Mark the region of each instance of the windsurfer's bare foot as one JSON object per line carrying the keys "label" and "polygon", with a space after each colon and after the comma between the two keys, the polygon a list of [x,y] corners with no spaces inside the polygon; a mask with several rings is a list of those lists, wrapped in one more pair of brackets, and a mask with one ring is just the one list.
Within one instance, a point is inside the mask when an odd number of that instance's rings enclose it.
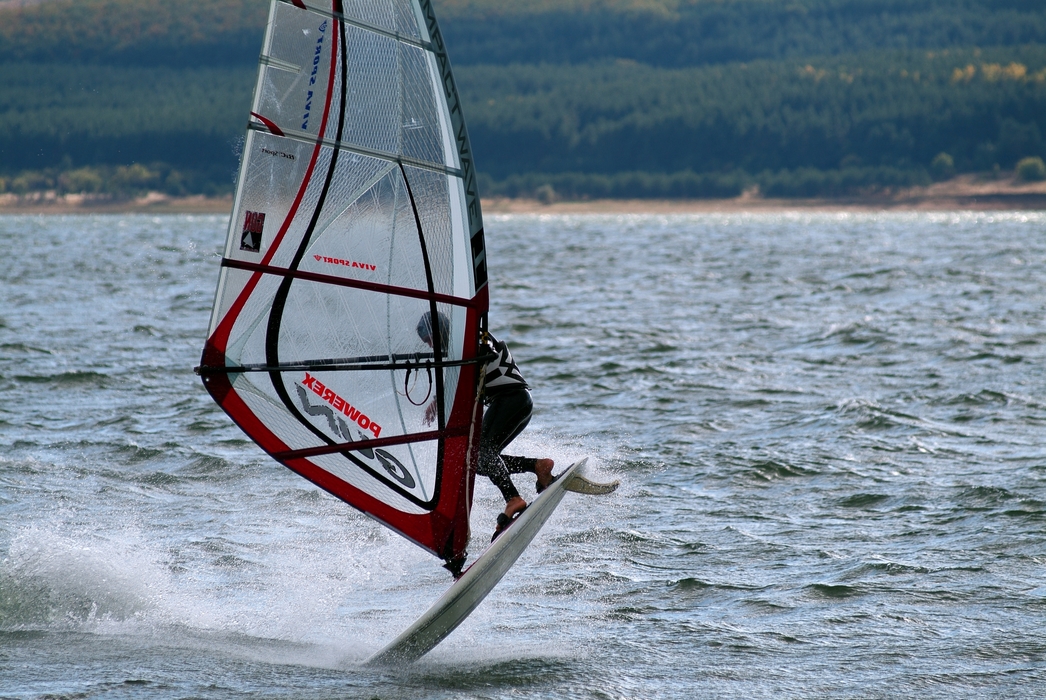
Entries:
{"label": "windsurfer's bare foot", "polygon": [[551,459],[545,458],[536,460],[535,471],[537,477],[536,490],[540,493],[551,484],[553,480],[552,472],[555,462]]}
{"label": "windsurfer's bare foot", "polygon": [[518,513],[524,510],[527,506],[526,501],[521,497],[517,496],[509,500],[506,504],[504,513],[507,517],[512,518]]}

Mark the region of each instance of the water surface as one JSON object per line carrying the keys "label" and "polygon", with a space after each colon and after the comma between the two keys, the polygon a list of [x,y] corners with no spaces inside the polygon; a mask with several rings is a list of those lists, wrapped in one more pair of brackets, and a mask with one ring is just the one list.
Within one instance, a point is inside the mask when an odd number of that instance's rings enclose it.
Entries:
{"label": "water surface", "polygon": [[[498,216],[487,221],[492,289],[491,328],[509,342],[535,392],[537,412],[519,450],[563,463],[591,454],[599,476],[623,479],[619,493],[603,499],[570,495],[520,562],[465,624],[422,662],[410,668],[372,671],[360,663],[414,620],[450,583],[431,557],[265,458],[210,400],[194,374],[209,316],[225,219],[205,216],[0,217],[0,639],[0,698],[446,698],[929,697],[1034,696],[1046,681],[1046,456],[1045,215],[1024,213],[804,214],[643,216]],[[477,487],[473,550],[492,528],[499,494],[485,481]]]}

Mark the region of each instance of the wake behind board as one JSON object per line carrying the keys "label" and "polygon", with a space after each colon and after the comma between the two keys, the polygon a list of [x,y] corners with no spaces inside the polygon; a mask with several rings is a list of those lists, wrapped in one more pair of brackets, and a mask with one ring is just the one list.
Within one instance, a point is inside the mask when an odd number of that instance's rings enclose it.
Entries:
{"label": "wake behind board", "polygon": [[[484,599],[523,552],[561,501],[567,491],[577,491],[583,493],[610,493],[617,485],[596,484],[581,476],[587,461],[587,457],[572,465],[535,499],[507,530],[503,532],[428,611],[384,649],[367,661],[367,665],[384,665],[415,661],[433,648],[451,633]],[[595,491],[581,490],[586,484],[596,487]]]}

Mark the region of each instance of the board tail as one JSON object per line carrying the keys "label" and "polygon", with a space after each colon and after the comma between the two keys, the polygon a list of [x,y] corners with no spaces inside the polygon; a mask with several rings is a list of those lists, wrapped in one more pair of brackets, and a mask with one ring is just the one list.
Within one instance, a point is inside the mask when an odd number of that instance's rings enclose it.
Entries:
{"label": "board tail", "polygon": [[563,499],[572,480],[585,468],[587,458],[570,466],[503,532],[434,605],[411,626],[380,652],[367,661],[367,665],[389,665],[413,662],[431,650],[450,634],[485,598],[522,554]]}

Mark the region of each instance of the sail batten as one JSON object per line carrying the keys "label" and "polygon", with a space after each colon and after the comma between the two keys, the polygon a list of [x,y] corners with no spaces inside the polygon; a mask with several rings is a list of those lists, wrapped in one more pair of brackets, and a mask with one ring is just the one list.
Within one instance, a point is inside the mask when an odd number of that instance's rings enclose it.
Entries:
{"label": "sail batten", "polygon": [[398,436],[393,438],[379,439],[320,446],[312,448],[304,448],[273,454],[276,459],[283,460],[334,454],[345,452],[352,452],[396,445],[437,440],[452,434],[450,431],[429,431],[429,432]]}
{"label": "sail batten", "polygon": [[[270,14],[207,343],[198,370],[213,398],[254,441],[281,463],[438,556],[460,556],[467,542],[479,422],[480,333],[485,326],[487,295],[482,229],[471,154],[446,56],[433,34],[434,20],[428,0],[334,0],[324,5],[298,0],[271,0]],[[422,318],[437,319],[427,335],[419,331]]]}
{"label": "sail batten", "polygon": [[339,277],[323,274],[259,264],[252,264],[245,261],[232,259],[222,259],[222,266],[258,272],[264,274],[321,282],[328,284],[369,290],[395,296],[411,297],[421,299],[431,299],[440,303],[466,307],[479,307],[483,302],[475,297],[471,298],[464,298],[440,293],[395,286]]}
{"label": "sail batten", "polygon": [[[280,133],[275,135],[309,144],[316,144],[351,152],[356,154],[386,161],[395,164],[401,164],[462,178],[464,174],[460,168],[450,167],[439,163],[426,161],[406,156],[363,147],[346,141],[337,141],[330,139],[314,137],[304,132],[281,128]],[[272,133],[268,124],[249,122],[248,129],[259,131],[266,131]]]}
{"label": "sail batten", "polygon": [[431,42],[422,40],[416,37],[389,30],[354,18],[344,13],[326,10],[312,3],[308,3],[301,0],[278,0],[285,4],[291,4],[301,9],[305,9],[318,15],[343,21],[347,25],[368,31],[407,44],[429,50],[433,50]]}

